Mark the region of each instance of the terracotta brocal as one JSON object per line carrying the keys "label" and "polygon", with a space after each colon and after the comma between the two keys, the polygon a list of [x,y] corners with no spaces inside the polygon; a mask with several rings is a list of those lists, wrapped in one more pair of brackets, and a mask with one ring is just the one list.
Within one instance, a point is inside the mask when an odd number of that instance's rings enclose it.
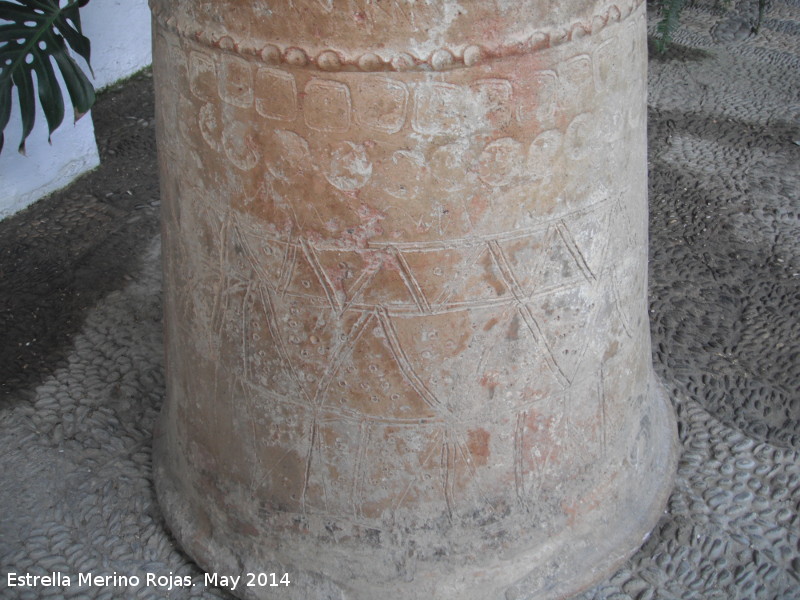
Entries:
{"label": "terracotta brocal", "polygon": [[239,585],[235,593],[251,598],[434,599],[555,598],[577,592],[613,569],[639,546],[664,506],[675,466],[674,419],[652,376],[646,297],[647,245],[645,94],[646,52],[644,9],[640,1],[532,0],[152,0],[163,214],[168,396],[156,436],[155,473],[160,503],[178,540],[203,568],[218,574],[288,573],[289,586]]}

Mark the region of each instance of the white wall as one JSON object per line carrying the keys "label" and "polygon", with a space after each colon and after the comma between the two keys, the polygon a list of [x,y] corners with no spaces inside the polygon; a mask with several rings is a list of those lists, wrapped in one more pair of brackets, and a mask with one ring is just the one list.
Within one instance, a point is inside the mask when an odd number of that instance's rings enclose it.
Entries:
{"label": "white wall", "polygon": [[[66,107],[64,123],[52,134],[52,145],[47,144],[47,127],[41,108],[37,111],[36,126],[26,142],[26,156],[19,155],[17,151],[21,132],[16,97],[9,124],[5,130],[5,142],[0,158],[0,220],[24,208],[36,200],[68,184],[78,176],[96,167],[99,161],[90,113],[75,123],[71,122],[73,111],[65,90]],[[91,60],[95,75],[93,82],[96,89],[100,89],[141,69],[151,63],[150,15],[146,0],[92,0],[81,12],[84,34],[91,40],[92,48]]]}
{"label": "white wall", "polygon": [[84,34],[91,40],[92,46],[91,60],[95,76],[93,83],[97,89],[103,88],[118,80],[129,76],[151,63],[151,33],[150,12],[146,0],[91,0],[81,13]]}
{"label": "white wall", "polygon": [[14,102],[9,123],[5,129],[4,147],[0,156],[0,220],[24,208],[40,198],[68,184],[78,176],[96,167],[99,161],[91,115],[87,114],[74,125],[71,117],[73,110],[67,94],[65,94],[65,121],[52,135],[52,145],[48,145],[46,120],[41,107],[37,107],[36,124],[33,131],[26,141],[26,156],[19,154],[17,149],[22,136],[15,90]]}

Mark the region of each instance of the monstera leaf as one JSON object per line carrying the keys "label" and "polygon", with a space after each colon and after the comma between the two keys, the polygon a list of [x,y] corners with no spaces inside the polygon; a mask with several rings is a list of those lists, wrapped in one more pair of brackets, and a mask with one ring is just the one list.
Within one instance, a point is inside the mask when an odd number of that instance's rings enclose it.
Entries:
{"label": "monstera leaf", "polygon": [[[60,85],[55,73],[53,61],[60,71],[75,110],[75,120],[91,108],[95,98],[94,89],[82,70],[70,55],[68,47],[90,63],[90,41],[82,34],[79,9],[90,0],[0,0],[0,151],[4,141],[2,132],[9,121],[13,88],[17,88],[22,126],[22,139],[18,150],[24,154],[25,141],[34,127],[36,103],[35,89],[38,88],[38,98],[46,118],[50,134],[62,123],[64,115],[64,101]],[[36,76],[36,87],[33,80],[34,72]]]}

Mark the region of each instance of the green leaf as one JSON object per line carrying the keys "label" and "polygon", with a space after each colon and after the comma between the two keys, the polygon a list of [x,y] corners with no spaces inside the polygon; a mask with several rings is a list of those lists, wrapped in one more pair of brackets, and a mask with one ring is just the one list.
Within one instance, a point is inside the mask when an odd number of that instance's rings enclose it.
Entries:
{"label": "green leaf", "polygon": [[757,19],[752,29],[753,34],[758,34],[761,26],[766,9],[767,0],[758,0],[758,10]]}
{"label": "green leaf", "polygon": [[681,12],[685,4],[685,0],[659,0],[658,7],[661,18],[656,27],[657,34],[656,45],[658,53],[664,53],[669,45],[674,30],[678,27]]}
{"label": "green leaf", "polygon": [[[49,136],[62,123],[64,115],[64,99],[54,66],[58,67],[75,110],[75,120],[88,111],[95,101],[94,87],[70,54],[70,49],[90,63],[90,42],[82,33],[79,9],[90,0],[0,0],[0,151],[5,140],[2,133],[10,118],[12,91],[16,86],[22,124],[22,138],[18,149],[24,154],[25,142],[35,125],[36,94],[34,90],[38,88],[38,97],[48,124]],[[34,85],[33,74],[37,77]]]}
{"label": "green leaf", "polygon": [[11,82],[9,81],[7,86],[0,86],[0,150],[3,148],[4,138],[3,132],[10,118],[11,102]]}

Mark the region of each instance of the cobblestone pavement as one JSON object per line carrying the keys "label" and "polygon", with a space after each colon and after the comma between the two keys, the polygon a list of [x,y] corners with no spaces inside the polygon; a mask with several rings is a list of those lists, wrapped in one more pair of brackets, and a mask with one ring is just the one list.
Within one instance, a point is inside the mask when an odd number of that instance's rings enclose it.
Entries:
{"label": "cobblestone pavement", "polygon": [[[677,411],[682,448],[677,483],[664,515],[643,547],[614,575],[579,597],[584,600],[713,599],[800,599],[800,1],[772,0],[758,36],[748,36],[752,6],[741,1],[724,14],[707,3],[688,7],[673,50],[664,58],[651,57],[649,93],[651,252],[650,288],[654,362]],[[154,157],[151,81],[147,73],[104,95],[94,112],[103,164],[95,173],[0,225],[0,598],[225,598],[228,594],[205,583],[203,573],[177,548],[163,525],[149,476],[152,427],[163,398],[157,180]],[[6,587],[11,572],[45,575],[56,571],[71,577],[71,586]],[[78,585],[78,572],[112,577],[106,585]],[[140,586],[128,586],[115,575],[142,578]]]}

